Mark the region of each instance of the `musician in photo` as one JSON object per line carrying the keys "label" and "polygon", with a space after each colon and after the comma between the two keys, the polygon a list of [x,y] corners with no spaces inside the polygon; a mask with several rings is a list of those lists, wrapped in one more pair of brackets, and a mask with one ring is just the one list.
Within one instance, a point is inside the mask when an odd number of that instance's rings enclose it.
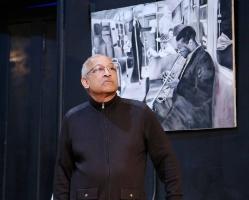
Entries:
{"label": "musician in photo", "polygon": [[172,101],[172,106],[167,114],[164,118],[162,125],[168,130],[181,130],[205,128],[212,128],[212,121],[213,87],[215,74],[215,70],[214,63],[211,57],[207,51],[203,47],[197,43],[196,38],[196,33],[193,27],[181,24],[174,27],[174,34],[176,38],[178,52],[183,56],[186,57],[186,62],[181,71],[179,77],[179,82],[173,94]]}

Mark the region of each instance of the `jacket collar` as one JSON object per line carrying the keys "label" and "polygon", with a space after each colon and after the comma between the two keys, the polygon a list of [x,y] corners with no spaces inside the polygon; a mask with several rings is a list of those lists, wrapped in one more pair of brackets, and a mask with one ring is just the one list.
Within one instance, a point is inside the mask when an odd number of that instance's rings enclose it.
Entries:
{"label": "jacket collar", "polygon": [[101,103],[96,101],[91,97],[89,95],[89,101],[92,106],[98,110],[103,110],[108,108],[115,104],[119,101],[120,97],[116,94],[112,99],[107,102],[105,102]]}

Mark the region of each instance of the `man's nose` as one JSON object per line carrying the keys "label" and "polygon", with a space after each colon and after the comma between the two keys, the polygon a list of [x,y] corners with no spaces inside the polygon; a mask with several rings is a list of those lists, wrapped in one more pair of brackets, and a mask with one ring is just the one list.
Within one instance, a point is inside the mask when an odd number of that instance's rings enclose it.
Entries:
{"label": "man's nose", "polygon": [[105,69],[104,74],[106,76],[110,76],[111,75],[110,70],[108,67],[103,68]]}

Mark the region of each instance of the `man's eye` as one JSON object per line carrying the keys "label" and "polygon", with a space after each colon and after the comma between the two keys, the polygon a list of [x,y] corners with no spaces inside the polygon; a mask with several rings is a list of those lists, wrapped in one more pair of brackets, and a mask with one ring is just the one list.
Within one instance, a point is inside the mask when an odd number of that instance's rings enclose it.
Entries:
{"label": "man's eye", "polygon": [[117,65],[115,64],[111,64],[109,67],[109,69],[113,71],[117,71]]}
{"label": "man's eye", "polygon": [[91,72],[94,73],[95,73],[99,70],[97,69],[95,69]]}
{"label": "man's eye", "polygon": [[98,67],[98,71],[102,72],[106,70],[105,69],[104,67],[100,67],[99,69]]}
{"label": "man's eye", "polygon": [[103,67],[100,67],[95,69],[94,68],[93,73],[102,72],[105,70]]}
{"label": "man's eye", "polygon": [[116,67],[110,67],[110,70],[115,71],[116,71]]}

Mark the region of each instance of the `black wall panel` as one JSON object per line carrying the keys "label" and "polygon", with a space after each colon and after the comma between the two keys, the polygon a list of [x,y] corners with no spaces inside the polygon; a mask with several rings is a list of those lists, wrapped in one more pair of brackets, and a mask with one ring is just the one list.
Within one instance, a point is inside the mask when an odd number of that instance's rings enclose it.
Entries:
{"label": "black wall panel", "polygon": [[[73,105],[77,105],[81,101],[85,100],[86,94],[83,88],[82,88],[80,80],[81,76],[81,66],[83,62],[91,53],[91,42],[89,39],[91,33],[88,31],[90,27],[89,10],[88,1],[65,1],[64,24],[64,57],[65,67],[63,71],[63,103],[64,101],[63,110],[63,114]],[[82,12],[78,12],[79,8]],[[73,31],[67,31],[71,29]]]}
{"label": "black wall panel", "polygon": [[6,31],[2,25],[1,29],[0,38],[0,58],[1,62],[0,71],[0,100],[0,179],[0,198],[3,196],[4,192],[5,185],[4,181],[6,165],[5,164],[5,156],[4,152],[6,147],[5,142],[7,127],[7,119],[6,121],[7,116],[7,112],[6,108],[8,103],[7,93],[7,89],[8,85],[7,86],[8,68],[8,62],[9,54],[6,52],[9,52],[9,37]]}
{"label": "black wall panel", "polygon": [[0,142],[1,166],[1,195],[0,199],[5,200],[19,199],[23,200],[46,199],[50,199],[52,193],[53,173],[55,160],[56,144],[58,132],[58,78],[56,34],[56,25],[55,21],[46,21],[38,20],[8,25],[6,32],[7,37],[1,35],[1,39],[6,45],[2,55],[1,66],[1,138]]}

